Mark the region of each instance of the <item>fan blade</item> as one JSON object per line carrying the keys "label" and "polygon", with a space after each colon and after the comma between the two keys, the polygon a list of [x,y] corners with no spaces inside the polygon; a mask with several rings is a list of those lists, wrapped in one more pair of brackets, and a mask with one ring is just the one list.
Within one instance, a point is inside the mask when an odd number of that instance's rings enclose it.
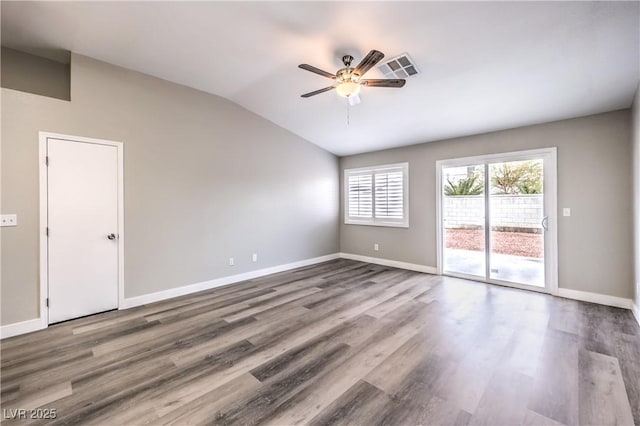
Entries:
{"label": "fan blade", "polygon": [[310,65],[306,64],[300,64],[299,67],[300,68],[317,74],[331,79],[335,79],[336,77],[335,75]]}
{"label": "fan blade", "polygon": [[322,93],[329,91],[335,88],[334,86],[329,86],[312,92],[311,92],[301,95],[301,97],[306,98]]}
{"label": "fan blade", "polygon": [[373,87],[381,87],[400,88],[404,86],[407,80],[401,79],[365,79],[360,81],[360,83],[366,86]]}
{"label": "fan blade", "polygon": [[374,66],[382,59],[384,58],[384,54],[382,52],[375,50],[371,50],[362,60],[354,70],[353,72],[357,74],[361,77],[369,70]]}

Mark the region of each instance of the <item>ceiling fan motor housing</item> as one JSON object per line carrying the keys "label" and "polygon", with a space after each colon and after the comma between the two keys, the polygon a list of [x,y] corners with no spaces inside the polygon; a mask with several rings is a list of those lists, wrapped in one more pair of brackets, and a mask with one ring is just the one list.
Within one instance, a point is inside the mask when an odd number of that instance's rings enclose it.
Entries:
{"label": "ceiling fan motor housing", "polygon": [[342,57],[342,61],[345,66],[345,67],[349,68],[354,58],[353,56],[349,55],[345,55]]}
{"label": "ceiling fan motor housing", "polygon": [[356,82],[360,79],[360,75],[356,73],[353,72],[353,68],[347,67],[348,68],[343,68],[337,71],[336,76],[337,80],[340,82]]}

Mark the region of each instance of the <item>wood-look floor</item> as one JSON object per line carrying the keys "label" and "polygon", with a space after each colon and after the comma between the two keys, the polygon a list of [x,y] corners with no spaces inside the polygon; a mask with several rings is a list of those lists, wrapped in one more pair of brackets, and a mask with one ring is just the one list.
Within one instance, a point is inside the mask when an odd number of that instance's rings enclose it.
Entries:
{"label": "wood-look floor", "polygon": [[109,312],[60,324],[38,332],[1,341],[1,399],[4,418],[15,409],[55,408],[56,420],[5,420],[9,423],[99,424],[253,424],[472,425],[576,425],[640,424],[640,330],[629,311],[563,299],[536,293],[417,273],[347,260],[337,260],[129,310]]}

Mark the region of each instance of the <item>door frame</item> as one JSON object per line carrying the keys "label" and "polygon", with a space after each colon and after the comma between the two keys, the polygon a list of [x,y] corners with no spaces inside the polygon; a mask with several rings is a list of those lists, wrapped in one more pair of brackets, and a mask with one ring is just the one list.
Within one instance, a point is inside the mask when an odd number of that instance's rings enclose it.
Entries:
{"label": "door frame", "polygon": [[39,296],[39,303],[40,319],[42,328],[47,328],[49,324],[49,310],[47,304],[47,300],[49,292],[48,267],[48,238],[47,234],[48,220],[48,189],[47,156],[47,145],[48,139],[60,139],[72,142],[113,146],[117,148],[117,188],[118,194],[117,199],[118,265],[118,310],[124,305],[124,172],[123,144],[122,142],[39,131],[39,138],[39,253],[40,257],[39,266],[39,279],[40,283]]}
{"label": "door frame", "polygon": [[[545,280],[546,286],[542,288],[487,278],[483,279],[475,276],[448,273],[447,275],[511,287],[547,293],[558,295],[558,247],[557,231],[558,225],[557,190],[557,147],[545,148],[483,155],[441,160],[436,161],[436,207],[437,253],[437,275],[444,275],[443,267],[444,259],[444,242],[442,221],[443,215],[442,167],[462,166],[475,162],[483,164],[487,162],[502,160],[509,161],[530,160],[545,156],[544,175],[545,212],[549,217],[545,238],[545,264]],[[485,218],[485,228],[487,223],[490,218]]]}

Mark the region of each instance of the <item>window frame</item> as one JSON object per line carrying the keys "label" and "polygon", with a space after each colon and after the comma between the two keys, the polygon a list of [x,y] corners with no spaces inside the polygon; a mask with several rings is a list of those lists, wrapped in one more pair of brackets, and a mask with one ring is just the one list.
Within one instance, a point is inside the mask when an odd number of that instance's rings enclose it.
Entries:
{"label": "window frame", "polygon": [[[409,228],[409,162],[404,162],[366,167],[343,169],[343,196],[344,224],[349,225],[359,225],[391,227]],[[401,220],[396,220],[385,218],[377,218],[375,213],[376,209],[376,197],[375,174],[400,170],[403,177],[403,216]],[[349,176],[354,175],[366,175],[371,174],[372,188],[371,186],[372,198],[372,217],[368,219],[351,217],[349,215]]]}

